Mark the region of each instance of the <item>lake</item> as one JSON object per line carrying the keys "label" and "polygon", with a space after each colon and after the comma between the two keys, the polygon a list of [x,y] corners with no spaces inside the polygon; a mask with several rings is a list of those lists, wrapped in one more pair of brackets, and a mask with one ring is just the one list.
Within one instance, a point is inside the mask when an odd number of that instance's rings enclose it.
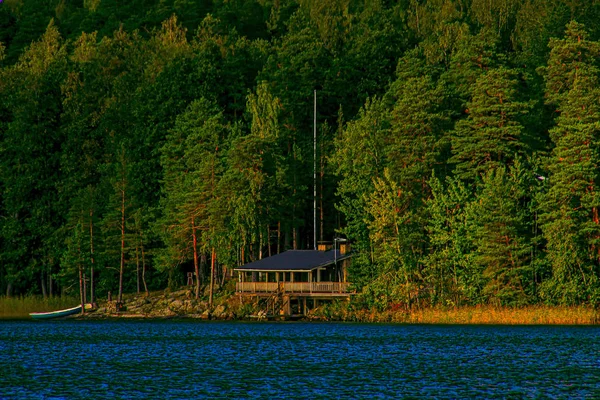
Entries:
{"label": "lake", "polygon": [[600,327],[546,327],[393,325],[334,323],[258,323],[179,321],[60,321],[54,322],[0,321],[0,399],[138,398],[399,398],[435,397],[440,398],[521,398],[525,397],[564,398],[600,398]]}

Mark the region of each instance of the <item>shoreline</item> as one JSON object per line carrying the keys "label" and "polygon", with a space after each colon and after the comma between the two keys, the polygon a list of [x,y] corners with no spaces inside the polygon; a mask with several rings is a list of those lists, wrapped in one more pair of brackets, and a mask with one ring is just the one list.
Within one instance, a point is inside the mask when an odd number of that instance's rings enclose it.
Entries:
{"label": "shoreline", "polygon": [[583,315],[578,314],[569,316],[573,311],[549,306],[537,307],[533,309],[507,309],[483,307],[478,307],[478,311],[474,313],[471,306],[452,310],[428,309],[417,310],[409,313],[391,313],[365,310],[349,314],[344,318],[335,317],[329,318],[314,315],[298,318],[261,318],[246,316],[238,318],[231,318],[227,316],[209,316],[194,314],[182,314],[163,316],[122,312],[101,315],[90,313],[83,316],[79,315],[71,317],[69,319],[85,321],[99,321],[103,320],[112,321],[126,320],[153,321],[167,321],[171,320],[188,321],[221,322],[297,322],[320,323],[355,323],[378,324],[419,325],[509,326],[600,326],[600,317],[591,309],[574,310],[574,312],[583,311]]}
{"label": "shoreline", "polygon": [[[145,294],[128,294],[123,297],[122,311],[116,311],[116,301],[99,300],[96,310],[66,318],[70,320],[178,320],[259,322],[270,321],[336,322],[414,324],[423,325],[499,325],[514,326],[518,325],[531,326],[539,325],[548,326],[596,326],[600,325],[600,311],[588,306],[561,306],[533,305],[516,308],[487,306],[432,307],[408,310],[381,310],[357,308],[352,302],[333,302],[311,310],[306,316],[293,318],[278,316],[267,318],[259,313],[260,309],[253,300],[243,300],[232,292],[220,291],[215,297],[213,306],[209,307],[207,299],[204,295],[197,299],[190,287],[174,291],[167,290]],[[0,321],[19,320],[30,320],[30,316],[26,315],[0,315]]]}
{"label": "shoreline", "polygon": [[600,310],[585,306],[566,307],[562,306],[534,305],[517,308],[486,306],[434,307],[410,310],[393,310],[355,309],[353,303],[335,302],[311,310],[305,317],[295,318],[277,316],[269,318],[257,316],[259,309],[253,301],[241,301],[239,296],[229,293],[217,297],[211,310],[205,300],[195,300],[191,290],[184,290],[163,294],[159,294],[157,298],[136,297],[124,300],[125,311],[118,313],[106,308],[99,307],[98,311],[77,317],[81,319],[103,319],[120,320],[124,319],[157,320],[179,319],[185,320],[226,321],[260,322],[265,321],[342,322],[447,325],[505,325],[509,326],[520,325],[567,325],[596,326],[600,324]]}

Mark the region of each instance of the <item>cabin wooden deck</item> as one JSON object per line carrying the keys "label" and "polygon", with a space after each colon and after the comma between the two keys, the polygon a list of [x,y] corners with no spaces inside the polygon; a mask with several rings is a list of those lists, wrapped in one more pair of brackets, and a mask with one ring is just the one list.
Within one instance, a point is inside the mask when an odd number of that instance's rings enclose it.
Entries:
{"label": "cabin wooden deck", "polygon": [[348,297],[350,283],[344,282],[237,282],[236,287],[236,292],[241,295],[246,295],[269,296],[277,292],[281,294],[304,297]]}
{"label": "cabin wooden deck", "polygon": [[316,308],[320,302],[328,302],[337,299],[349,300],[351,295],[349,288],[351,283],[343,282],[283,282],[237,282],[236,289],[239,297],[254,298],[261,309],[255,317],[260,318],[290,318],[306,316],[310,310]]}

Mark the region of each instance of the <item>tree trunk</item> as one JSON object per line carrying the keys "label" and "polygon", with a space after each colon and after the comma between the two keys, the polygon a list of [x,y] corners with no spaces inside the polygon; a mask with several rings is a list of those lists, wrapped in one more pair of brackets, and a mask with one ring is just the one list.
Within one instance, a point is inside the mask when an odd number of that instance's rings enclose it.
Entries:
{"label": "tree trunk", "polygon": [[281,221],[278,221],[277,230],[277,254],[281,253],[280,252],[281,234]]}
{"label": "tree trunk", "polygon": [[81,314],[85,314],[85,308],[84,291],[83,280],[84,282],[83,275],[82,266],[80,263],[78,267],[79,273],[79,284],[80,292],[81,310]]}
{"label": "tree trunk", "polygon": [[210,279],[209,300],[209,307],[212,307],[213,303],[214,282],[214,276],[215,264],[216,254],[215,249],[213,246],[211,253],[211,274]]}
{"label": "tree trunk", "polygon": [[207,260],[207,256],[203,251],[200,255],[200,275],[201,287],[204,282],[204,277],[206,274],[207,264],[208,264]]}
{"label": "tree trunk", "polygon": [[150,295],[149,294],[149,293],[145,277],[146,268],[145,259],[145,253],[143,245],[143,242],[141,246],[142,264],[142,279],[146,296]]}
{"label": "tree trunk", "polygon": [[48,296],[46,288],[45,276],[44,272],[41,272],[41,274],[40,278],[42,294],[44,299],[46,299]]}
{"label": "tree trunk", "polygon": [[139,250],[139,246],[136,246],[136,284],[137,292],[139,295],[140,291],[140,265]]}
{"label": "tree trunk", "polygon": [[297,250],[297,230],[295,226],[292,227],[293,241],[293,249],[296,250]]}
{"label": "tree trunk", "polygon": [[6,293],[6,297],[10,298],[12,296],[12,292],[13,288],[12,282],[8,282],[7,285]]}
{"label": "tree trunk", "polygon": [[93,229],[93,210],[90,210],[90,224],[89,228],[90,232],[90,263],[91,261],[90,270],[90,301],[92,304],[95,302],[94,271],[95,264],[94,255]]}
{"label": "tree trunk", "polygon": [[197,246],[197,239],[195,223],[194,216],[191,220],[192,226],[193,251],[194,264],[196,279],[196,299],[199,299],[200,285],[200,275],[198,259]]}
{"label": "tree trunk", "polygon": [[122,304],[123,280],[124,271],[125,249],[125,191],[123,187],[122,192],[121,217],[121,249],[120,266],[119,283],[119,287],[118,302]]}
{"label": "tree trunk", "polygon": [[270,226],[267,226],[267,230],[268,234],[267,239],[267,245],[268,257],[271,257],[272,255],[271,242],[271,231],[272,231]]}
{"label": "tree trunk", "polygon": [[83,303],[86,304],[87,302],[87,290],[86,275],[82,266],[83,284]]}
{"label": "tree trunk", "polygon": [[263,243],[263,234],[262,229],[259,229],[259,260],[262,260],[263,256],[262,258],[263,251],[262,253]]}

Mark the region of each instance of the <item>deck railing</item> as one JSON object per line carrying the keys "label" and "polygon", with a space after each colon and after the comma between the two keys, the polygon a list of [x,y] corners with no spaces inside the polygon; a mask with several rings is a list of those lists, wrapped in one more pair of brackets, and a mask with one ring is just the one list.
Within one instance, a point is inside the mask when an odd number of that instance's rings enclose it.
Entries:
{"label": "deck railing", "polygon": [[236,282],[236,291],[239,293],[268,293],[280,290],[286,293],[294,294],[299,293],[303,294],[318,293],[348,293],[348,290],[350,283],[344,282]]}

